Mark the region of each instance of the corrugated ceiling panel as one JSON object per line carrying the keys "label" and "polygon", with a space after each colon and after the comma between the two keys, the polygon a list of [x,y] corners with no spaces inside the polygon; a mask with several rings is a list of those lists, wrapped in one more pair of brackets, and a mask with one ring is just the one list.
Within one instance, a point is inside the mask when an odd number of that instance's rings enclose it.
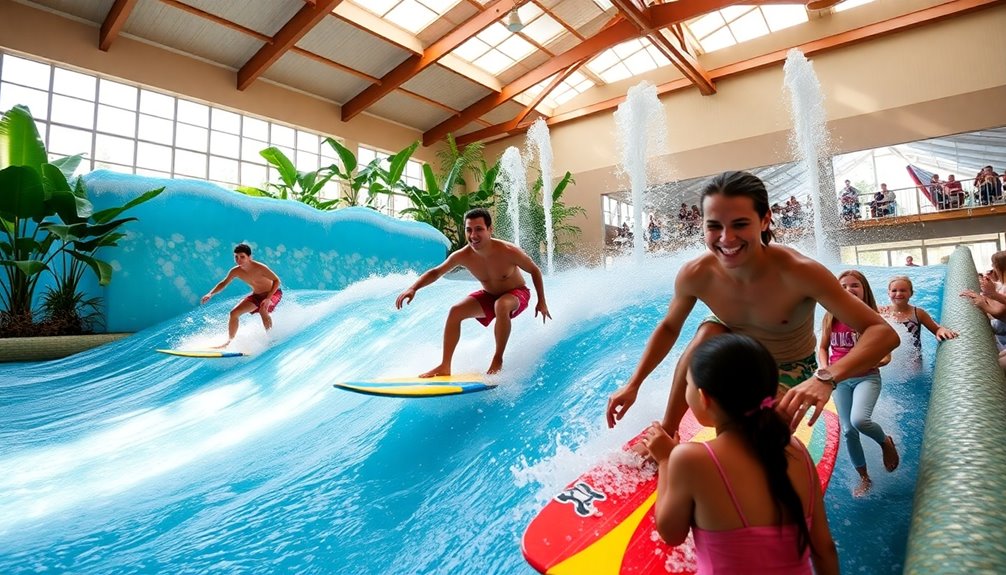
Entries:
{"label": "corrugated ceiling panel", "polygon": [[549,50],[556,54],[561,54],[567,52],[581,43],[579,38],[572,34],[567,33],[561,36],[559,40],[547,46]]}
{"label": "corrugated ceiling panel", "polygon": [[289,51],[263,73],[263,77],[297,89],[342,103],[370,85],[370,83],[332,67]]}
{"label": "corrugated ceiling panel", "polygon": [[613,15],[609,14],[600,14],[595,18],[577,28],[578,32],[586,38],[590,38],[600,32],[604,28],[607,23],[611,21]]}
{"label": "corrugated ceiling panel", "polygon": [[450,113],[404,94],[400,92],[393,92],[376,103],[368,109],[369,113],[415,128],[421,131],[426,131],[449,117]]}
{"label": "corrugated ceiling panel", "polygon": [[[473,122],[468,124],[454,133],[456,137],[485,128],[486,126],[476,122]],[[489,162],[490,158],[487,158],[487,162]]]}
{"label": "corrugated ceiling panel", "polygon": [[435,22],[420,32],[417,36],[424,46],[428,46],[448,33],[455,28],[475,15],[478,11],[475,7],[462,0],[454,7]]}
{"label": "corrugated ceiling panel", "polygon": [[115,0],[33,0],[32,4],[48,8],[57,12],[69,14],[97,24],[101,24],[113,5]]}
{"label": "corrugated ceiling panel", "polygon": [[480,118],[494,124],[503,123],[511,120],[523,110],[523,106],[512,100],[496,108]]}
{"label": "corrugated ceiling panel", "polygon": [[467,79],[439,65],[434,65],[421,72],[402,86],[407,89],[458,110],[463,109],[493,92],[483,86]]}
{"label": "corrugated ceiling panel", "polygon": [[262,42],[247,35],[214,23],[208,20],[161,3],[154,0],[141,0],[124,28],[123,32],[187,53],[220,63],[234,69],[238,69],[248,61],[262,46]]}
{"label": "corrugated ceiling panel", "polygon": [[305,5],[304,0],[272,0],[268,2],[255,2],[252,10],[248,0],[183,0],[185,4],[235,23],[241,26],[272,37]]}
{"label": "corrugated ceiling panel", "polygon": [[309,32],[297,45],[304,49],[375,77],[381,77],[407,58],[411,53],[380,39],[336,18],[326,18]]}
{"label": "corrugated ceiling panel", "polygon": [[556,16],[578,30],[599,16],[603,14],[600,8],[591,0],[563,0],[554,7],[553,12]]}

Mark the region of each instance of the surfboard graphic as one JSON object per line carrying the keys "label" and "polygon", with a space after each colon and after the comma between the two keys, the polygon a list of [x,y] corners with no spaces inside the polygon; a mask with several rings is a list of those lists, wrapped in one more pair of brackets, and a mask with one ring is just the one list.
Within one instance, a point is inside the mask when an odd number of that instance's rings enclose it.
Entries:
{"label": "surfboard graphic", "polygon": [[483,374],[464,374],[426,378],[411,377],[379,379],[336,383],[334,387],[344,390],[362,394],[379,396],[405,398],[438,397],[479,392],[493,389],[497,385],[485,383]]}
{"label": "surfboard graphic", "polygon": [[[548,503],[530,523],[522,538],[522,551],[529,564],[539,572],[551,575],[574,575],[588,573],[595,575],[692,575],[696,569],[694,547],[690,536],[682,545],[673,548],[666,545],[656,533],[653,506],[656,500],[657,469],[651,463],[638,468],[627,464],[605,462],[592,468],[571,483]],[[801,424],[795,434],[807,447],[817,467],[823,489],[827,488],[836,460],[839,442],[839,422],[833,407],[830,403],[813,428]],[[702,427],[688,411],[678,430],[682,441],[705,441],[714,438],[714,429]],[[622,448],[626,450],[643,438],[641,432]]]}
{"label": "surfboard graphic", "polygon": [[199,358],[224,358],[243,357],[249,355],[242,352],[217,350],[186,350],[164,349],[155,350],[160,353],[182,357]]}

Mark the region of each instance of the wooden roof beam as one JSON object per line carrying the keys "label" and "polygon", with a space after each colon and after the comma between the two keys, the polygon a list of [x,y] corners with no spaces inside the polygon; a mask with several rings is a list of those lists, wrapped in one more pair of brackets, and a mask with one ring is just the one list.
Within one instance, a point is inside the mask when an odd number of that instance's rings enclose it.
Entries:
{"label": "wooden roof beam", "polygon": [[648,13],[644,12],[631,0],[612,0],[613,4],[623,16],[634,24],[651,42],[681,73],[695,84],[703,95],[710,95],[716,92],[715,87],[706,70],[699,64],[695,58],[684,49],[668,39],[659,30],[665,26],[655,26],[651,23]]}
{"label": "wooden roof beam", "polygon": [[612,25],[606,28],[579,45],[549,60],[544,64],[522,76],[504,87],[499,94],[490,94],[465,109],[458,115],[448,119],[427,131],[423,136],[424,145],[431,145],[452,132],[461,128],[531,87],[582,60],[586,60],[621,42],[637,37],[639,33],[630,22],[620,19]]}
{"label": "wooden roof beam", "polygon": [[544,99],[553,90],[587,61],[581,60],[555,76],[545,89],[540,92],[512,119],[506,122],[498,124],[457,137],[456,141],[459,146],[463,146],[469,143],[482,140],[494,136],[502,136],[517,128],[523,121]]}
{"label": "wooden roof beam", "polygon": [[266,69],[274,63],[332,11],[342,0],[319,0],[314,3],[305,3],[298,11],[272,38],[272,43],[264,46],[238,71],[237,89],[243,90],[253,83]]}
{"label": "wooden roof beam", "polygon": [[99,36],[99,49],[102,51],[108,51],[112,43],[116,38],[121,30],[124,26],[137,2],[137,0],[116,0],[106,16],[101,26]]}
{"label": "wooden roof beam", "polygon": [[482,11],[425,49],[421,55],[412,55],[384,76],[379,83],[369,87],[347,102],[342,108],[342,121],[348,121],[434,63],[477,34],[505,16],[509,8],[512,4],[512,0],[497,0]]}

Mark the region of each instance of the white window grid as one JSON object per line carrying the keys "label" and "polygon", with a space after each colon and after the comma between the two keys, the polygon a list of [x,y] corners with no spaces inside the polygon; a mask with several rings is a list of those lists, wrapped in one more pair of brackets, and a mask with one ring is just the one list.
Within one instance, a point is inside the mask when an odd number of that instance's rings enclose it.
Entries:
{"label": "white window grid", "polygon": [[[84,153],[78,174],[101,168],[117,172],[166,178],[194,178],[212,182],[226,188],[245,186],[264,188],[269,181],[279,181],[278,173],[258,152],[272,145],[283,151],[300,171],[307,171],[338,162],[337,152],[324,142],[324,135],[117,81],[0,51],[0,112],[19,104],[29,106],[51,159]],[[328,199],[339,197],[341,190],[340,182],[329,182],[321,195]]]}

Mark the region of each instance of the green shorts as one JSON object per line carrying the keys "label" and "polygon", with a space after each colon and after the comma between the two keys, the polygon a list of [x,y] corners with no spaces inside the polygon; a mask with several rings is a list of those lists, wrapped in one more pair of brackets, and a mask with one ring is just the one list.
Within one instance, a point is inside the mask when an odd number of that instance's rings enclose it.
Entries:
{"label": "green shorts", "polygon": [[[788,389],[793,387],[812,377],[817,368],[816,353],[812,353],[803,359],[778,364],[779,373],[778,378],[779,385]],[[703,319],[701,323],[715,323],[723,326],[729,329],[728,325],[713,314]]]}

